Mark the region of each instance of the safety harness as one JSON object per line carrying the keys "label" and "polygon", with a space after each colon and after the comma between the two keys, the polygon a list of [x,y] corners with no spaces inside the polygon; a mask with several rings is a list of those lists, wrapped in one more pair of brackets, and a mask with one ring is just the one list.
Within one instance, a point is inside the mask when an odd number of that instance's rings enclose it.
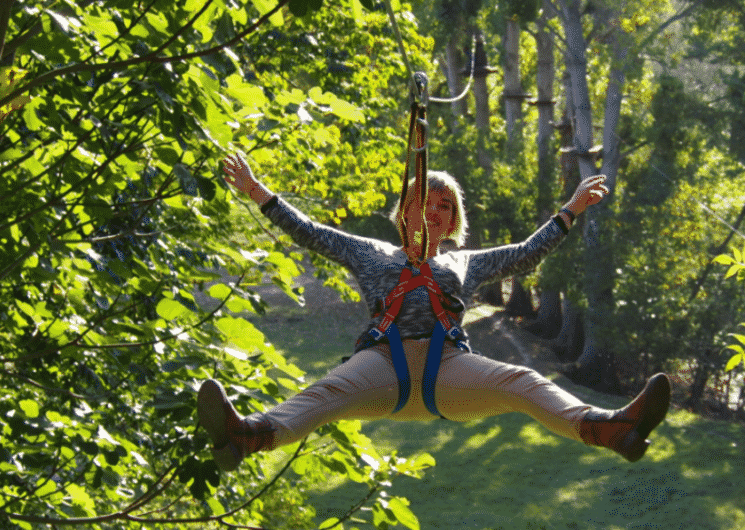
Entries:
{"label": "safety harness", "polygon": [[435,416],[444,417],[438,411],[435,400],[435,386],[445,340],[450,339],[459,347],[467,349],[467,345],[460,339],[464,332],[457,324],[457,313],[463,310],[462,306],[447,310],[442,306],[445,296],[432,276],[432,272],[428,264],[424,263],[420,268],[420,275],[414,276],[410,266],[405,266],[401,273],[398,284],[385,299],[385,313],[380,323],[368,332],[377,342],[386,336],[390,346],[392,360],[399,384],[398,402],[393,412],[397,412],[405,406],[409,398],[411,381],[402,341],[397,327],[394,322],[401,308],[405,294],[420,287],[427,287],[431,304],[438,321],[435,325],[431,338],[422,381],[423,401],[427,409]]}
{"label": "safety harness", "polygon": [[[427,287],[431,304],[438,321],[432,333],[422,381],[423,401],[429,412],[436,416],[443,417],[438,411],[435,400],[435,386],[445,340],[450,339],[459,346],[467,348],[464,342],[458,340],[464,333],[457,323],[456,313],[463,310],[462,304],[456,299],[460,307],[453,307],[458,311],[448,311],[443,306],[445,296],[434,279],[429,264],[425,263],[428,245],[428,233],[424,211],[427,201],[427,145],[426,134],[428,125],[426,120],[427,88],[428,79],[424,73],[418,71],[414,76],[414,83],[408,139],[408,147],[398,214],[396,223],[408,261],[401,273],[398,284],[386,297],[383,309],[385,313],[380,323],[369,332],[375,342],[387,337],[390,345],[392,360],[399,384],[398,402],[393,412],[397,412],[405,406],[410,395],[411,381],[402,341],[397,327],[394,322],[401,308],[405,294],[420,287]],[[415,155],[415,179],[413,189],[408,186],[409,162],[413,151]],[[419,268],[421,274],[413,276],[412,265]],[[416,135],[416,148],[412,144]]]}

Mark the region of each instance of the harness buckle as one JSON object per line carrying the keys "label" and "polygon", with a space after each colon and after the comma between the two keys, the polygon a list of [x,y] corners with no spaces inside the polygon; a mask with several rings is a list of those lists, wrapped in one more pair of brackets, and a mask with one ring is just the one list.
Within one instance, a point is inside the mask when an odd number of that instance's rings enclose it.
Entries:
{"label": "harness buckle", "polygon": [[450,329],[446,334],[449,339],[454,340],[462,333],[462,329],[458,326],[454,326],[450,328]]}
{"label": "harness buckle", "polygon": [[374,340],[378,341],[385,336],[385,333],[378,329],[379,328],[374,327],[368,332],[372,336]]}

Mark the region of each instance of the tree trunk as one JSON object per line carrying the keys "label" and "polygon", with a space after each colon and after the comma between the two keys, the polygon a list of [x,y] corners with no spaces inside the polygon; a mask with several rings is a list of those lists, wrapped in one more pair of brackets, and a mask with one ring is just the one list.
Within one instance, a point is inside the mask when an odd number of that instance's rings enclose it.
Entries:
{"label": "tree trunk", "polygon": [[585,180],[596,173],[595,162],[590,152],[593,146],[593,130],[592,115],[587,78],[586,42],[584,38],[578,0],[574,0],[565,4],[563,21],[567,43],[566,61],[571,83],[572,105],[574,109],[573,123],[574,131],[574,148],[577,155],[581,178]]}
{"label": "tree trunk", "polygon": [[539,227],[548,220],[552,213],[552,195],[551,191],[554,174],[554,158],[550,152],[550,143],[553,130],[553,112],[554,56],[553,37],[547,29],[548,18],[545,10],[538,22],[538,32],[536,36],[537,56],[537,99],[536,103],[539,112],[537,140],[538,154],[538,216],[537,223]]}
{"label": "tree trunk", "polygon": [[512,281],[512,289],[510,297],[505,307],[505,311],[509,316],[535,318],[536,315],[529,292],[525,289],[517,278],[513,276]]}
{"label": "tree trunk", "polygon": [[[505,115],[508,137],[509,149],[517,150],[521,148],[519,143],[522,137],[521,131],[522,127],[522,85],[520,75],[519,52],[520,26],[518,20],[508,20],[503,41],[505,50],[504,63],[504,83]],[[517,278],[513,278],[510,298],[506,304],[506,313],[516,316],[526,316],[530,314],[534,314],[532,304],[528,295]]]}
{"label": "tree trunk", "polygon": [[[584,290],[588,305],[585,315],[585,341],[582,354],[577,361],[574,378],[591,387],[604,392],[620,393],[620,383],[616,372],[612,326],[614,312],[612,243],[602,229],[608,225],[611,214],[610,205],[612,197],[608,197],[598,205],[588,208],[585,214],[584,237],[586,245]],[[587,83],[586,43],[583,34],[578,1],[574,0],[564,5],[564,23],[567,40],[567,65],[571,76],[572,94],[575,111],[574,130],[574,148],[577,155],[581,178],[585,180],[596,173],[593,145],[592,114]],[[624,82],[624,71],[617,65],[625,63],[627,48],[616,44],[606,100],[604,135],[606,141],[603,170],[608,177],[606,184],[613,191],[619,158],[615,133],[620,112],[621,92]]]}
{"label": "tree trunk", "polygon": [[[462,92],[461,73],[464,67],[462,56],[459,50],[458,43],[458,38],[461,33],[458,29],[454,29],[446,45],[447,75],[447,80],[450,97],[455,97]],[[466,98],[461,99],[461,100],[451,103],[451,109],[456,120],[467,113]]]}
{"label": "tree trunk", "polygon": [[694,376],[694,380],[689,391],[689,397],[683,402],[683,407],[694,412],[700,412],[702,408],[702,401],[708,380],[711,374],[711,362],[712,352],[709,350],[704,350],[703,355],[698,360],[696,371]]}
{"label": "tree trunk", "polygon": [[[479,132],[479,140],[477,144],[477,160],[480,167],[484,169],[487,174],[491,173],[493,165],[487,149],[490,126],[490,111],[488,87],[486,80],[487,72],[478,70],[480,65],[477,59],[474,63],[475,71],[473,81],[473,91],[475,102],[475,120],[476,126]],[[485,57],[484,48],[483,36],[477,27],[472,29],[476,39],[476,58],[478,59],[480,51]]]}
{"label": "tree trunk", "polygon": [[556,338],[551,341],[551,346],[559,359],[565,363],[572,363],[576,361],[582,353],[584,342],[583,315],[574,305],[569,299],[565,297],[562,302],[562,314],[561,327]]}
{"label": "tree trunk", "polygon": [[508,20],[504,40],[505,55],[504,68],[504,89],[507,133],[509,138],[512,139],[516,136],[515,133],[521,126],[522,116],[521,108],[522,100],[521,96],[522,92],[522,88],[520,76],[519,53],[519,48],[520,30],[518,21],[514,20]]}
{"label": "tree trunk", "polygon": [[536,318],[522,327],[528,331],[544,339],[553,339],[557,336],[562,326],[561,299],[558,290],[542,290],[540,296],[540,302]]}
{"label": "tree trunk", "polygon": [[[537,73],[537,104],[539,113],[537,138],[538,154],[538,171],[537,226],[543,225],[551,216],[553,207],[552,186],[555,160],[550,151],[550,143],[553,130],[553,91],[554,75],[553,38],[546,28],[548,22],[547,9],[538,21],[538,31],[536,38],[538,68]],[[561,326],[561,303],[559,291],[544,289],[540,295],[540,303],[536,320],[527,325],[526,329],[545,339],[552,339],[557,335]]]}

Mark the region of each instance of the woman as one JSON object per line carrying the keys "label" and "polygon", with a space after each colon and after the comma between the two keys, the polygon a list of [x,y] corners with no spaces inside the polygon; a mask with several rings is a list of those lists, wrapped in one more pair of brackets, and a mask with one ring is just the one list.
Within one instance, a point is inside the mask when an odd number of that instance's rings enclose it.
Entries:
{"label": "woman", "polygon": [[[440,299],[457,326],[464,315],[462,300],[468,300],[483,282],[530,271],[564,239],[575,217],[607,195],[603,174],[584,180],[564,208],[524,242],[488,249],[439,252],[441,242],[452,238],[462,245],[467,229],[461,188],[447,173],[431,172],[428,177],[429,190],[425,216],[429,234],[426,261],[419,270],[413,267],[400,247],[378,240],[356,236],[316,223],[268,190],[255,176],[244,159],[237,155],[224,159],[226,181],[252,198],[271,221],[292,236],[298,244],[343,264],[355,276],[373,317],[357,343],[354,356],[319,381],[269,411],[240,418],[218,381],[205,381],[198,394],[198,417],[214,443],[213,455],[221,470],[234,470],[246,455],[297,441],[325,423],[341,419],[367,419],[385,417],[401,420],[428,420],[437,417],[426,403],[423,377],[431,337],[438,323],[427,287],[423,286],[406,293],[395,319],[408,369],[408,399],[400,400],[400,383],[391,350],[393,345],[385,339],[376,340],[371,333],[382,321],[386,297],[398,284],[403,270],[408,268],[415,277],[429,271],[442,292]],[[603,410],[584,403],[533,370],[504,363],[471,353],[465,333],[456,326],[460,334],[444,341],[431,399],[442,417],[459,422],[510,412],[521,412],[531,416],[553,432],[567,438],[612,449],[631,461],[640,460],[648,446],[647,435],[664,419],[669,405],[670,385],[664,373],[654,376],[635,400],[621,410]]]}

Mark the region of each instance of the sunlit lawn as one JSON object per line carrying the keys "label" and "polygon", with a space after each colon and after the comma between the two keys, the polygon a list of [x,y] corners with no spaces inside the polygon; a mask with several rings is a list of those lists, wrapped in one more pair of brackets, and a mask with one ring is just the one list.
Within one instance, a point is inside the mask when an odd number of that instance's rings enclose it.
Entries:
{"label": "sunlit lawn", "polygon": [[[441,420],[425,423],[379,420],[365,423],[363,429],[380,451],[395,451],[404,456],[428,451],[438,462],[421,480],[401,477],[393,484],[391,494],[406,496],[423,529],[692,529],[745,530],[745,427],[703,419],[683,411],[672,411],[666,422],[653,433],[653,445],[643,460],[632,465],[611,452],[556,437],[526,416],[514,414],[461,424]],[[334,313],[318,312],[312,317],[307,310],[279,309],[270,326],[263,326],[269,338],[314,379],[338,363],[342,355],[348,354],[364,319],[364,309],[349,305],[347,310]],[[331,483],[309,499],[318,512],[318,522],[341,515],[367,492],[358,483]],[[627,401],[597,394],[562,380],[561,384],[585,400],[606,407],[619,407]]]}

